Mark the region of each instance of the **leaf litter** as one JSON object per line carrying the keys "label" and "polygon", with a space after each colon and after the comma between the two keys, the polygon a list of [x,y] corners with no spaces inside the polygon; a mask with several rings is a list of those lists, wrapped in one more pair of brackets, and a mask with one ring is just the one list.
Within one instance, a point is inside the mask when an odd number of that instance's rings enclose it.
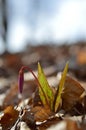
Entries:
{"label": "leaf litter", "polygon": [[[68,64],[67,63],[62,74],[59,84],[55,84],[54,88],[50,83],[49,84],[48,78],[44,72],[43,69],[39,63],[38,66],[38,77],[36,76],[39,83],[34,84],[36,81],[36,79],[31,79],[27,81],[24,82],[22,91],[20,91],[21,95],[21,98],[18,97],[18,86],[19,85],[15,84],[13,86],[11,90],[10,88],[6,95],[5,99],[2,106],[1,107],[0,122],[0,126],[2,130],[16,129],[17,130],[22,129],[23,127],[30,130],[53,130],[54,128],[58,130],[58,129],[62,130],[61,129],[59,125],[62,123],[67,125],[63,125],[63,129],[66,130],[73,130],[71,129],[78,130],[83,130],[86,128],[86,124],[85,120],[86,120],[85,116],[86,110],[86,99],[85,90],[83,86],[75,79],[69,75],[67,73],[68,68]],[[73,116],[76,116],[76,120],[72,119]],[[26,98],[27,99],[28,99],[27,103],[25,103]],[[79,115],[80,117],[80,122],[78,119]],[[21,102],[24,105],[20,106]]]}

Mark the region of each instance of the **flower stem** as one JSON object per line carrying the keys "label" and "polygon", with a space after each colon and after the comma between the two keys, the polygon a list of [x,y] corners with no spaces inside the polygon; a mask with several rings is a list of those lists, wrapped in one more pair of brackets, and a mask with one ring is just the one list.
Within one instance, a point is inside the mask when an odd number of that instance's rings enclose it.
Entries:
{"label": "flower stem", "polygon": [[30,67],[26,66],[22,66],[19,72],[19,82],[18,80],[19,84],[18,86],[19,88],[19,93],[22,94],[23,90],[24,76],[24,71],[27,70],[30,72],[31,72],[35,79],[37,86],[39,86],[40,87],[42,91],[44,96],[45,96],[47,103],[48,105],[48,102],[46,96],[40,83],[38,80],[38,79]]}

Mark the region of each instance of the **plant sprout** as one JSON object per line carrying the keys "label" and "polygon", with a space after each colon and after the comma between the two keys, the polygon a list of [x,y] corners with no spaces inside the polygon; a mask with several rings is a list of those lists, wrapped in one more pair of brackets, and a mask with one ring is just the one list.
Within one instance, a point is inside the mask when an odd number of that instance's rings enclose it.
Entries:
{"label": "plant sprout", "polygon": [[51,110],[52,111],[57,112],[57,110],[58,110],[61,99],[61,94],[62,94],[65,81],[68,68],[68,62],[66,65],[62,74],[62,75],[57,91],[56,89],[56,93],[54,94],[52,89],[48,83],[47,79],[41,66],[39,62],[38,64],[38,79],[36,76],[32,70],[32,69],[27,66],[25,66],[21,67],[20,71],[19,72],[19,78],[18,82],[19,92],[21,95],[23,91],[24,77],[24,71],[27,70],[32,73],[32,74],[34,77],[39,90],[39,95],[42,102],[45,108],[47,105]]}

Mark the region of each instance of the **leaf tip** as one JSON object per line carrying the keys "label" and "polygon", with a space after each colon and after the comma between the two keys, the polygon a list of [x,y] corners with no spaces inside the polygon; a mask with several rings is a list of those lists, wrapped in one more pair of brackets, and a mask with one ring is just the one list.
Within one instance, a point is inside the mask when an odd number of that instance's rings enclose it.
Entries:
{"label": "leaf tip", "polygon": [[67,61],[65,67],[66,68],[68,68],[69,64],[69,61]]}
{"label": "leaf tip", "polygon": [[40,62],[38,62],[38,68],[41,68]]}

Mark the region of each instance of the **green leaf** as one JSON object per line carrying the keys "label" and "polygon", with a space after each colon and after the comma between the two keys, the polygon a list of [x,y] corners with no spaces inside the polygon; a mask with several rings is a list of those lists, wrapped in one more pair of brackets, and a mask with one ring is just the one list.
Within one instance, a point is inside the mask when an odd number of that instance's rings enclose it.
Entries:
{"label": "green leaf", "polygon": [[40,88],[39,86],[39,93],[41,100],[44,106],[45,104],[45,106],[48,105],[52,111],[53,107],[54,95],[52,90],[48,83],[48,82],[42,68],[39,62],[38,64],[38,79],[41,86]]}
{"label": "green leaf", "polygon": [[56,93],[56,97],[55,95],[56,99],[55,97],[54,111],[56,112],[57,111],[61,101],[61,94],[62,94],[65,81],[68,68],[68,63],[66,63],[66,65],[62,74],[62,76],[59,84],[58,89]]}

